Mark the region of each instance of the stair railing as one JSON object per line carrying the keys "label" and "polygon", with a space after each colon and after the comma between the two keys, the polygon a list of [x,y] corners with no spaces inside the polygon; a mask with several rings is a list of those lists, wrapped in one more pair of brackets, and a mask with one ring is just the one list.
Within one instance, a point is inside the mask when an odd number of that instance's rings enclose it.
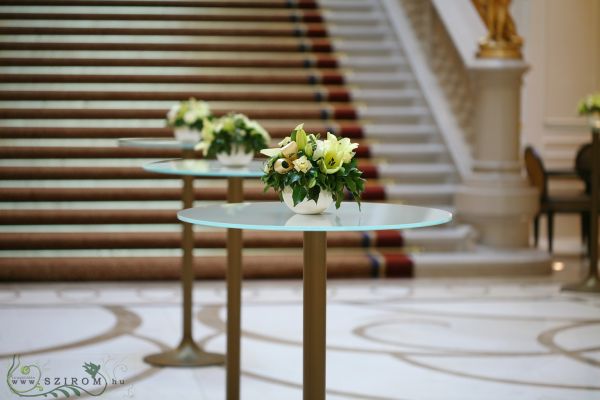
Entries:
{"label": "stair railing", "polygon": [[425,98],[433,112],[433,117],[440,130],[449,149],[452,158],[463,180],[471,173],[473,161],[473,147],[475,143],[473,124],[473,99],[469,69],[475,65],[478,40],[486,34],[486,28],[470,0],[382,0],[389,15],[393,15],[391,22],[399,40],[409,54],[408,60],[423,91]]}

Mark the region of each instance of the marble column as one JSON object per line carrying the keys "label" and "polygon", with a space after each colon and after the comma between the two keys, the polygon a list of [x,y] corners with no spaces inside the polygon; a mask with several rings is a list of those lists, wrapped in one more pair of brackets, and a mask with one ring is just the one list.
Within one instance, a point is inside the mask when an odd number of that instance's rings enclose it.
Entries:
{"label": "marble column", "polygon": [[532,219],[538,209],[538,192],[529,185],[522,171],[520,136],[520,102],[522,77],[528,68],[522,60],[487,59],[476,61],[476,66],[471,71],[475,103],[474,130],[477,139],[474,148],[472,173],[458,189],[455,201],[458,217],[479,229],[481,243],[496,248],[523,248],[529,246],[529,231]]}

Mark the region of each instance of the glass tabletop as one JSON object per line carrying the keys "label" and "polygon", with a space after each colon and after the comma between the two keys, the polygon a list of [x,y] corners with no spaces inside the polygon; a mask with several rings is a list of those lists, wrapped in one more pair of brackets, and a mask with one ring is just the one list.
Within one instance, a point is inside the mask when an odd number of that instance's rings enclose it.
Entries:
{"label": "glass tabletop", "polygon": [[197,143],[183,142],[179,141],[174,138],[121,138],[117,140],[120,147],[152,148],[175,149],[193,150]]}
{"label": "glass tabletop", "polygon": [[242,229],[247,230],[292,231],[362,231],[391,230],[424,227],[437,225],[449,222],[452,218],[452,214],[446,211],[432,208],[404,205],[372,203],[363,203],[360,212],[357,204],[353,202],[343,203],[337,211],[333,205],[325,213],[318,215],[307,215],[295,214],[280,202],[261,202],[259,203],[243,203],[216,205],[207,205],[184,210],[178,212],[178,219],[189,223],[211,227]]}
{"label": "glass tabletop", "polygon": [[220,177],[224,178],[231,177],[251,178],[256,177],[260,177],[264,175],[263,168],[263,162],[257,160],[250,162],[246,167],[226,167],[216,160],[177,159],[173,160],[167,160],[148,163],[143,166],[144,170],[155,173],[176,175],[183,176],[210,177]]}

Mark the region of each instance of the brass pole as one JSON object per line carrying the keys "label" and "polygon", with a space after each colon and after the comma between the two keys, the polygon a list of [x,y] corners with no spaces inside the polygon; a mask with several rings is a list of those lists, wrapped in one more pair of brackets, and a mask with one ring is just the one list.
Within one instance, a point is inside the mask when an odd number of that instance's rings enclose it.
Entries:
{"label": "brass pole", "polygon": [[[183,257],[182,264],[182,279],[183,313],[183,341],[189,341],[193,342],[192,327],[192,308],[193,298],[192,294],[193,290],[194,273],[193,268],[193,258],[194,240],[193,225],[188,223],[183,223],[182,242]],[[194,200],[193,177],[189,176],[183,176],[183,209],[192,208]]]}
{"label": "brass pole", "polygon": [[[227,400],[239,400],[240,396],[240,353],[241,319],[241,296],[242,274],[242,249],[243,245],[242,230],[238,229],[227,229],[227,257],[228,261],[227,276],[227,344],[226,367],[226,396]],[[228,180],[228,186],[227,199],[228,203],[238,203],[243,201],[243,179],[238,177],[230,177]]]}
{"label": "brass pole", "polygon": [[325,400],[326,382],[326,232],[304,232],[304,266],[303,279],[304,283],[303,306],[303,342],[303,400]]}
{"label": "brass pole", "polygon": [[[191,342],[193,343],[192,325],[193,283],[194,279],[193,262],[194,236],[193,229],[193,225],[188,223],[183,223],[182,232],[182,249],[183,253],[182,264],[182,274],[181,278],[182,288],[183,312],[183,335],[182,344]],[[192,176],[183,176],[182,199],[183,210],[194,207],[194,180]],[[183,149],[183,158],[188,159],[193,157],[193,152],[188,149]]]}

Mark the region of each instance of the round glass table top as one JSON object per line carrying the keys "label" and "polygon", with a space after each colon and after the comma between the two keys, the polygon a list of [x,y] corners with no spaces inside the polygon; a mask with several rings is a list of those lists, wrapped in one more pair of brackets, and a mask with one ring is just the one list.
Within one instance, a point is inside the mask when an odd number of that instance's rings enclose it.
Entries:
{"label": "round glass table top", "polygon": [[360,212],[357,204],[353,202],[342,203],[341,207],[336,210],[333,204],[325,213],[318,215],[307,215],[295,214],[282,203],[276,202],[262,202],[258,203],[240,203],[217,205],[207,205],[184,210],[178,212],[178,219],[189,223],[211,227],[242,229],[247,230],[292,231],[369,231],[402,229],[432,226],[449,222],[452,218],[452,213],[446,211],[432,208],[404,205],[372,203],[362,203]]}
{"label": "round glass table top", "polygon": [[178,141],[174,138],[121,138],[117,140],[120,147],[152,148],[170,149],[174,149],[193,150],[197,143],[185,142]]}
{"label": "round glass table top", "polygon": [[144,170],[155,173],[176,175],[183,176],[210,177],[223,177],[221,178],[236,177],[247,178],[260,177],[264,175],[262,161],[252,161],[247,166],[241,167],[226,167],[216,160],[178,159],[173,160],[167,160],[148,163],[143,166]]}

